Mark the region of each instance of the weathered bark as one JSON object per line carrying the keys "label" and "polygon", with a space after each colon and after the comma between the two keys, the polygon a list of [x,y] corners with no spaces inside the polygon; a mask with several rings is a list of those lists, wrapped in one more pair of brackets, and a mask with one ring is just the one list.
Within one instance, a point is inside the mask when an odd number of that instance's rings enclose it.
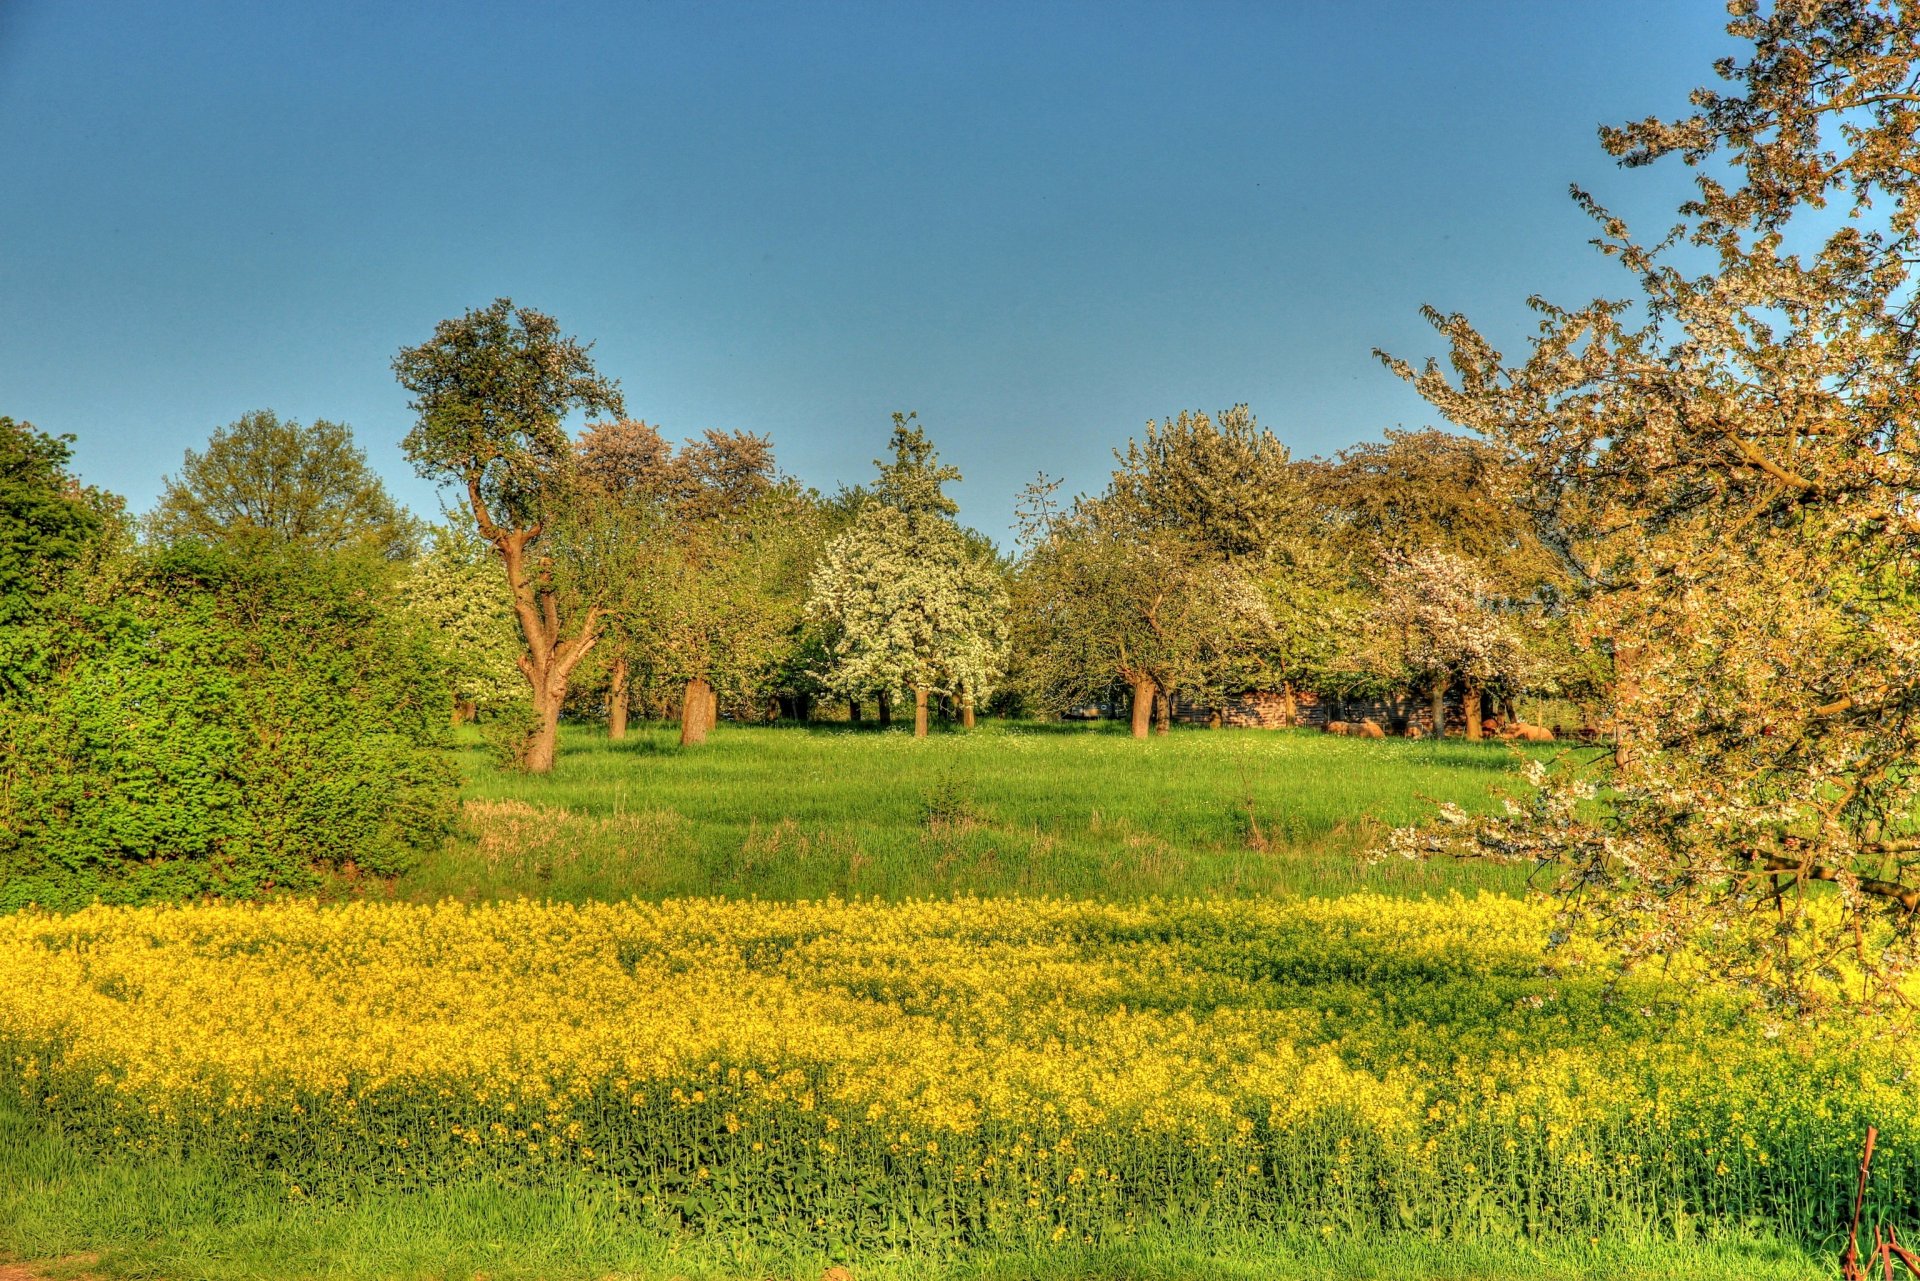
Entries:
{"label": "weathered bark", "polygon": [[915,706],[914,737],[919,738],[927,737],[929,729],[929,690],[924,686],[916,686],[915,691]]}
{"label": "weathered bark", "polygon": [[1448,686],[1448,682],[1445,676],[1436,676],[1431,687],[1432,736],[1437,739],[1445,737],[1445,700]]}
{"label": "weathered bark", "polygon": [[1133,681],[1131,720],[1132,737],[1144,739],[1148,735],[1154,702],[1157,695],[1157,684],[1151,677],[1143,674],[1135,677]]}
{"label": "weathered bark", "polygon": [[540,535],[540,525],[509,530],[496,527],[487,514],[476,479],[469,483],[470,499],[482,535],[500,552],[513,598],[514,611],[527,647],[517,658],[517,666],[529,683],[537,723],[521,749],[521,765],[530,773],[550,772],[556,752],[558,722],[572,672],[599,641],[598,623],[604,611],[598,606],[588,608],[572,636],[564,634],[557,598],[550,584],[543,584],[530,575],[526,563],[526,545]]}
{"label": "weathered bark", "polygon": [[859,699],[849,699],[849,717],[850,723],[857,724],[862,721],[862,705]]}
{"label": "weathered bark", "polygon": [[883,728],[890,728],[892,710],[890,693],[882,692],[877,696],[878,710],[878,723]]}
{"label": "weathered bark", "polygon": [[687,682],[681,705],[681,724],[680,745],[684,747],[697,746],[704,742],[710,726],[708,715],[713,692],[709,683],[702,677],[694,677]]}
{"label": "weathered bark", "polygon": [[1482,715],[1482,689],[1476,682],[1468,681],[1463,692],[1463,712],[1466,736],[1470,741],[1479,741],[1483,738]]}
{"label": "weathered bark", "polygon": [[962,729],[971,730],[975,725],[975,705],[971,691],[963,693],[960,705],[960,721]]}
{"label": "weathered bark", "polygon": [[1299,722],[1299,716],[1297,694],[1293,684],[1289,681],[1283,683],[1282,689],[1283,711],[1284,724],[1289,727],[1297,726]]}
{"label": "weathered bark", "polygon": [[627,732],[630,706],[628,662],[624,655],[613,660],[610,673],[608,727],[609,740],[618,741],[625,738]]}

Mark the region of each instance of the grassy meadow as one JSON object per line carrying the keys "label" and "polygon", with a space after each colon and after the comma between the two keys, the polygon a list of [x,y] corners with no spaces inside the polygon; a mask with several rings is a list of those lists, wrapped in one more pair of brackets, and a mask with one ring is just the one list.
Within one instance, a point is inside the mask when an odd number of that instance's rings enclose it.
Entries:
{"label": "grassy meadow", "polygon": [[[698,751],[681,752],[673,727],[643,726],[616,744],[595,727],[567,726],[559,764],[548,777],[499,771],[471,733],[462,754],[469,781],[465,833],[390,890],[406,899],[533,897],[569,901],[716,895],[782,899],[1020,894],[1127,900],[1150,896],[1337,894],[1363,889],[1406,895],[1525,887],[1524,873],[1480,864],[1369,864],[1364,852],[1386,827],[1418,820],[1444,799],[1478,811],[1517,789],[1518,747],[1457,741],[1349,740],[1316,733],[1182,730],[1141,742],[1119,726],[984,722],[972,733],[938,733],[919,743],[902,730],[724,726]],[[1535,755],[1591,755],[1590,750],[1533,748]]]}
{"label": "grassy meadow", "polygon": [[466,830],[398,881],[343,881],[324,898],[0,918],[0,1253],[108,1275],[179,1277],[815,1277],[844,1266],[857,1278],[1298,1277],[1811,1277],[1828,1275],[1866,1122],[1883,1133],[1872,1218],[1907,1223],[1920,1185],[1920,1110],[1907,1087],[1920,1056],[1837,1029],[1770,1028],[1685,970],[1623,978],[1582,939],[1552,941],[1552,918],[1514,869],[1367,861],[1369,842],[1445,800],[1480,809],[1523,786],[1506,745],[1347,740],[1312,734],[1186,730],[1142,743],[1107,728],[990,724],[969,735],[725,726],[694,752],[653,726],[618,744],[574,726],[551,777],[500,772],[469,742]]}

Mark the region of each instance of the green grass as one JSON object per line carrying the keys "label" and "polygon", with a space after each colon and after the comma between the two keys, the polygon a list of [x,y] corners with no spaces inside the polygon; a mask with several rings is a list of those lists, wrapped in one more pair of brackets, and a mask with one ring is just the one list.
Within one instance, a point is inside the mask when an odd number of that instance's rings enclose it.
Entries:
{"label": "green grass", "polygon": [[0,1257],[49,1261],[48,1276],[175,1277],[214,1281],[303,1278],[414,1279],[485,1276],[500,1281],[572,1281],[576,1278],[818,1278],[828,1265],[850,1265],[858,1281],[1066,1281],[1070,1278],[1352,1278],[1507,1279],[1617,1278],[1769,1281],[1830,1276],[1831,1264],[1790,1245],[1735,1237],[1541,1244],[1518,1240],[1448,1240],[1416,1235],[1323,1238],[1249,1232],[1225,1240],[1161,1231],[1101,1249],[1060,1248],[939,1258],[922,1255],[837,1258],[803,1250],[780,1250],[674,1232],[637,1216],[616,1184],[583,1180],[525,1189],[470,1181],[406,1194],[376,1194],[347,1203],[290,1205],[279,1188],[205,1161],[170,1156],[143,1160],[100,1158],[0,1095]]}
{"label": "green grass", "polygon": [[1365,888],[1402,895],[1523,887],[1523,871],[1481,864],[1368,863],[1363,855],[1388,827],[1416,820],[1444,799],[1478,811],[1521,786],[1516,747],[1455,741],[1347,740],[1310,732],[1179,730],[1141,743],[1110,727],[986,723],[970,734],[944,733],[918,743],[902,730],[721,727],[700,749],[682,750],[669,727],[644,727],[618,744],[593,727],[567,726],[558,765],[547,777],[501,771],[471,742],[462,751],[469,782],[468,832],[404,877],[395,892],[409,899],[531,897],[576,900],[713,895],[790,899],[864,895],[893,899],[974,894],[1056,895],[1124,900],[1150,896],[1339,894]]}

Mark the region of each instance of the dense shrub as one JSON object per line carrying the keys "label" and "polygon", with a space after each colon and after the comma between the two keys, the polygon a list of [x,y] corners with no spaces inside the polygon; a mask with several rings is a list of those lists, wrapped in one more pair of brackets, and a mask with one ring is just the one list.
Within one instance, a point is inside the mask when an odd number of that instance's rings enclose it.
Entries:
{"label": "dense shrub", "polygon": [[455,808],[455,779],[444,746],[448,711],[443,678],[418,628],[389,608],[385,567],[358,557],[188,545],[124,564],[110,593],[96,580],[43,601],[43,615],[58,614],[63,625],[38,629],[52,649],[44,678],[8,696],[0,724],[0,909],[214,895],[237,897],[312,886],[327,869],[392,873],[446,830]]}

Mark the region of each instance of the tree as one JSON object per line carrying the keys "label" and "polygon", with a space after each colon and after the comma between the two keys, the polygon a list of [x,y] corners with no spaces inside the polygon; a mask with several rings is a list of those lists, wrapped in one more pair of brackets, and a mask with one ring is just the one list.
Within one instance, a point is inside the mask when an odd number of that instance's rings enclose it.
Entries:
{"label": "tree", "polygon": [[1629,167],[1676,154],[1701,173],[1672,235],[1649,247],[1583,192],[1575,196],[1600,222],[1599,246],[1629,271],[1638,295],[1568,310],[1535,300],[1542,321],[1525,361],[1510,365],[1462,316],[1428,313],[1451,346],[1451,373],[1388,361],[1453,422],[1484,434],[1520,462],[1520,496],[1584,597],[1579,624],[1613,661],[1616,750],[1605,790],[1572,773],[1549,778],[1528,812],[1398,838],[1408,852],[1458,849],[1561,866],[1571,903],[1591,906],[1631,960],[1690,947],[1788,1012],[1808,1011],[1826,1000],[1894,1001],[1915,959],[1914,913],[1920,906],[1920,596],[1920,304],[1912,267],[1920,260],[1920,28],[1910,10],[1861,0],[1760,5],[1736,0],[1728,30],[1749,47],[1715,66],[1729,90],[1697,89],[1690,115],[1601,130],[1604,146]]}
{"label": "tree", "polygon": [[101,512],[69,471],[72,436],[51,436],[37,430],[32,424],[0,416],[0,626],[25,617],[64,566],[79,558],[104,524]]}
{"label": "tree", "polygon": [[561,422],[573,410],[623,413],[618,384],[597,374],[585,346],[562,334],[553,318],[503,299],[438,324],[429,342],[400,351],[393,365],[418,417],[403,446],[422,476],[461,486],[480,537],[499,554],[511,602],[526,645],[518,664],[531,689],[535,721],[520,754],[523,767],[534,773],[552,769],[559,720],[571,674],[598,641],[605,579],[566,575],[541,540],[553,522],[565,519],[579,489],[573,482],[573,449]]}
{"label": "tree", "polygon": [[523,645],[512,610],[498,589],[497,574],[487,562],[489,552],[469,530],[451,526],[430,527],[424,551],[411,563],[399,589],[402,608],[429,627],[451,685],[454,722],[469,720],[481,711],[508,707],[526,687],[516,661]]}
{"label": "tree", "polygon": [[188,450],[179,476],[165,478],[162,498],[147,523],[153,537],[168,544],[190,539],[244,543],[258,540],[323,552],[360,548],[397,561],[411,555],[417,543],[417,524],[394,504],[345,425],[317,419],[310,427],[263,410],[247,413],[230,425],[216,429],[203,454]]}
{"label": "tree", "polygon": [[635,668],[653,682],[672,682],[681,711],[683,745],[697,745],[716,722],[722,696],[742,701],[778,661],[778,651],[798,627],[805,570],[796,572],[789,553],[807,540],[812,511],[796,485],[779,478],[770,440],[754,433],[711,430],[675,449],[648,423],[620,421],[592,425],[577,443],[580,472],[631,525],[645,529],[615,572],[608,608],[610,653],[607,662],[611,735],[621,736]]}
{"label": "tree", "polygon": [[1434,735],[1444,734],[1444,697],[1449,685],[1457,681],[1463,689],[1462,705],[1467,738],[1482,738],[1482,693],[1495,681],[1522,682],[1528,665],[1527,647],[1512,620],[1495,606],[1489,582],[1464,558],[1435,547],[1392,556],[1380,571],[1376,584],[1378,604],[1372,619],[1370,650],[1377,660],[1394,664],[1416,681],[1425,681],[1431,690]]}
{"label": "tree", "polygon": [[1015,581],[1015,634],[1035,691],[1057,704],[1107,696],[1117,682],[1132,693],[1132,735],[1146,737],[1157,706],[1164,712],[1167,691],[1205,687],[1226,662],[1267,634],[1274,620],[1257,582],[1237,568],[1208,557],[1194,540],[1170,529],[1144,529],[1099,499],[1081,499],[1065,512],[1031,508],[1022,535],[1027,547]]}
{"label": "tree", "polygon": [[1383,441],[1363,442],[1341,452],[1333,461],[1307,463],[1303,476],[1330,540],[1362,575],[1379,571],[1391,558],[1431,549],[1443,550],[1477,564],[1503,595],[1526,598],[1544,581],[1558,576],[1558,567],[1540,541],[1530,514],[1517,504],[1516,475],[1501,450],[1485,441],[1432,429],[1409,431],[1389,429]]}
{"label": "tree", "polygon": [[820,679],[830,691],[854,701],[875,694],[910,691],[915,699],[915,737],[927,735],[931,694],[957,699],[966,725],[999,676],[1006,635],[1006,601],[995,564],[954,522],[957,506],[941,486],[960,477],[956,468],[938,464],[933,447],[913,415],[896,413],[891,439],[892,461],[875,461],[880,474],[873,500],[862,508],[850,528],[833,540],[811,578],[808,611],[831,627],[830,664]]}
{"label": "tree", "polygon": [[1301,540],[1309,525],[1303,491],[1284,445],[1260,426],[1245,404],[1214,414],[1188,410],[1163,422],[1149,421],[1142,436],[1127,443],[1105,493],[1056,509],[1046,483],[1029,491],[1017,592],[1019,629],[1029,679],[1052,700],[1102,697],[1117,680],[1132,691],[1132,733],[1144,738],[1157,707],[1159,728],[1165,729],[1172,695],[1218,689],[1226,680],[1271,681],[1286,688],[1306,660],[1306,632],[1282,624],[1305,618],[1293,608],[1319,585],[1312,552]]}

